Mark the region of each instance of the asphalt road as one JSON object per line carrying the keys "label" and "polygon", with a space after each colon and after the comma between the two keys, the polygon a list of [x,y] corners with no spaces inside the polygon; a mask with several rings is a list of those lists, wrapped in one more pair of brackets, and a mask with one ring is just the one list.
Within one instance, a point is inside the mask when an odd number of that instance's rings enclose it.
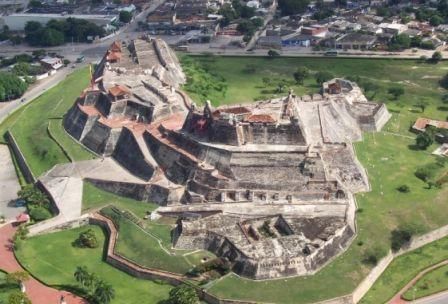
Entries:
{"label": "asphalt road", "polygon": [[447,304],[448,302],[448,292],[444,292],[431,296],[427,297],[414,301],[413,301],[410,303],[417,304]]}

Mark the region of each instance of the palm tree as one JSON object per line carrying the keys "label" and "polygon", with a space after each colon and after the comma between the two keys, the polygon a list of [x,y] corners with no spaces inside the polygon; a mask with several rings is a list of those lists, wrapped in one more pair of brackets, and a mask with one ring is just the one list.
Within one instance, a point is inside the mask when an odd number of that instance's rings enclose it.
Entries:
{"label": "palm tree", "polygon": [[115,296],[115,291],[111,285],[101,280],[97,283],[94,293],[94,297],[97,303],[102,304],[108,304]]}
{"label": "palm tree", "polygon": [[87,270],[86,266],[78,266],[75,271],[74,276],[77,282],[81,284],[82,286],[86,286],[86,281],[88,280],[89,274]]}

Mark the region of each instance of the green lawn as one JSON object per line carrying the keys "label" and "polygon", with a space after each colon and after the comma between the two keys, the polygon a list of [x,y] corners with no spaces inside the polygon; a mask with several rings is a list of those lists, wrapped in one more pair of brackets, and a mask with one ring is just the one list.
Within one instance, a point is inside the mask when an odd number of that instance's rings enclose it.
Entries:
{"label": "green lawn", "polygon": [[[370,304],[384,303],[393,297],[393,295],[406,285],[410,281],[421,271],[430,266],[446,259],[448,259],[448,238],[443,239],[435,242],[413,251],[394,260],[366,295],[361,302],[364,304]],[[445,289],[448,288],[447,284],[446,275],[445,276]],[[424,289],[419,291],[423,293]],[[440,283],[437,287],[440,288]]]}
{"label": "green lawn", "polygon": [[21,289],[19,287],[15,285],[11,285],[6,283],[5,278],[6,274],[2,271],[0,269],[0,303],[7,303],[8,298],[11,293],[14,292],[18,291]]}
{"label": "green lawn", "polygon": [[80,228],[33,237],[26,240],[20,250],[16,252],[17,257],[23,266],[31,273],[46,284],[64,287],[74,287],[76,284],[73,274],[77,266],[85,265],[89,270],[113,285],[116,292],[116,298],[111,302],[118,304],[124,303],[129,304],[156,303],[167,298],[171,286],[166,284],[158,283],[146,280],[141,280],[128,275],[107,264],[103,260],[103,248],[101,247],[94,249],[82,249],[73,247],[72,242],[78,237],[79,233],[88,229],[93,229],[97,237],[100,244],[104,244],[105,240],[105,236],[102,230],[97,226],[89,226]]}
{"label": "green lawn", "polygon": [[82,208],[84,213],[88,212],[93,209],[99,209],[107,205],[111,204],[121,209],[125,209],[131,211],[137,216],[141,218],[145,215],[147,211],[152,211],[156,209],[157,205],[153,203],[149,203],[135,200],[130,198],[120,196],[103,190],[96,187],[92,184],[86,181],[85,180],[83,187],[83,206]]}
{"label": "green lawn", "polygon": [[[360,210],[357,217],[359,233],[352,246],[332,263],[313,276],[262,282],[248,280],[232,275],[220,280],[210,287],[211,292],[221,297],[279,303],[309,303],[350,293],[365,276],[371,267],[362,263],[363,258],[369,250],[378,247],[384,252],[390,248],[390,231],[402,224],[413,223],[419,226],[423,232],[448,224],[446,198],[448,194],[448,187],[441,189],[426,189],[426,184],[414,176],[416,168],[426,163],[434,162],[434,157],[430,153],[437,145],[432,146],[426,151],[415,151],[408,147],[414,144],[415,134],[409,132],[409,127],[418,116],[425,116],[437,119],[446,119],[448,112],[448,105],[443,103],[440,97],[447,92],[438,87],[438,79],[448,71],[448,63],[444,62],[437,65],[420,63],[410,60],[389,60],[322,58],[317,59],[303,58],[285,58],[273,59],[262,58],[182,57],[183,62],[187,62],[187,74],[190,80],[185,89],[208,87],[205,79],[215,77],[228,86],[226,90],[210,86],[206,96],[192,95],[198,103],[208,98],[215,104],[224,104],[249,102],[261,96],[269,98],[273,94],[265,92],[275,90],[276,83],[282,79],[286,79],[288,86],[292,86],[297,94],[319,92],[312,76],[306,80],[303,86],[293,84],[292,74],[298,66],[305,65],[313,72],[327,70],[339,77],[354,75],[377,86],[376,91],[366,93],[370,99],[386,102],[393,116],[382,132],[373,134],[365,134],[363,141],[355,144],[358,157],[368,171],[373,190],[368,193],[356,195]],[[392,100],[387,91],[392,86],[403,86],[406,93],[397,100]],[[410,193],[402,194],[395,188],[406,183],[411,189]],[[423,99],[427,104],[424,114],[416,104]],[[271,84],[265,85],[262,79],[268,76],[272,78]],[[439,175],[446,171],[446,167],[439,170]],[[397,281],[401,274],[397,273]],[[205,77],[208,72],[211,76]]]}
{"label": "green lawn", "polygon": [[0,133],[2,137],[6,130],[10,129],[17,141],[33,173],[38,176],[51,168],[56,164],[68,162],[69,160],[62,150],[54,140],[50,138],[47,128],[51,120],[51,131],[60,143],[75,160],[92,159],[93,155],[75,142],[63,131],[60,122],[62,117],[73,104],[82,91],[87,85],[89,80],[87,67],[76,71],[71,74],[58,85],[44,93],[35,100],[14,113],[5,120],[0,127]]}
{"label": "green lawn", "polygon": [[113,217],[114,211],[110,208],[106,207],[100,212],[117,222],[118,220],[119,236],[116,246],[116,252],[129,259],[134,261],[140,265],[152,268],[156,268],[178,273],[183,274],[187,272],[192,267],[181,253],[177,254],[169,254],[171,246],[170,243],[163,242],[163,247],[159,244],[158,240],[144,230],[128,219],[124,217],[118,218]]}
{"label": "green lawn", "polygon": [[416,284],[409,289],[403,296],[406,300],[412,300],[431,295],[448,289],[448,266],[443,266],[428,273],[418,280]]}

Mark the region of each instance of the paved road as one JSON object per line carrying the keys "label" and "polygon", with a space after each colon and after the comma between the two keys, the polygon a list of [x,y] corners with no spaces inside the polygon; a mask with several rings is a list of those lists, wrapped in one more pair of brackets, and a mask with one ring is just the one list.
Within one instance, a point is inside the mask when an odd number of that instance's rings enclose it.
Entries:
{"label": "paved road", "polygon": [[420,299],[419,300],[410,302],[410,303],[417,304],[447,304],[448,302],[448,292],[443,292],[441,293]]}
{"label": "paved road", "polygon": [[0,210],[0,215],[5,216],[7,220],[13,219],[19,214],[25,211],[25,207],[14,207],[12,203],[17,197],[17,193],[20,189],[20,187],[8,146],[4,145],[0,145]]}
{"label": "paved road", "polygon": [[[87,301],[68,292],[51,288],[45,285],[33,278],[25,282],[26,293],[31,300],[33,304],[58,304],[61,296],[64,296],[67,304],[88,304]],[[0,269],[8,272],[23,271],[23,269],[15,258],[12,248],[12,238],[17,228],[11,224],[0,226]]]}
{"label": "paved road", "polygon": [[[45,79],[39,81],[29,89],[25,93],[21,98],[8,102],[2,102],[3,107],[0,110],[0,123],[12,112],[18,108],[30,102],[37,97],[43,93],[47,90],[55,86],[69,74],[74,71],[70,67],[65,67],[60,70],[55,74]],[[24,97],[25,101],[21,102]]]}

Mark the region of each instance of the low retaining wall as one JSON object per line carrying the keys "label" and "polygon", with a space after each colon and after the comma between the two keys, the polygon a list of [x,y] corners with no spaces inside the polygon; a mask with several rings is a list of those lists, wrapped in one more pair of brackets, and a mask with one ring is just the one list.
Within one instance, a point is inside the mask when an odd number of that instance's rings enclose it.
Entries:
{"label": "low retaining wall", "polygon": [[8,130],[5,135],[7,140],[10,145],[15,158],[20,169],[27,183],[35,183],[36,179],[28,164],[15,139],[11,132]]}
{"label": "low retaining wall", "polygon": [[255,304],[255,302],[242,301],[236,300],[221,299],[215,296],[210,294],[205,290],[197,286],[192,285],[187,282],[185,277],[179,274],[149,268],[138,265],[134,262],[123,257],[115,252],[115,244],[118,237],[118,232],[115,227],[115,226],[111,220],[97,213],[90,216],[88,220],[90,224],[101,226],[107,233],[107,245],[106,262],[122,271],[123,271],[133,276],[141,279],[156,280],[161,280],[176,286],[182,284],[186,284],[191,286],[196,289],[197,293],[200,298],[208,303],[215,304]]}

